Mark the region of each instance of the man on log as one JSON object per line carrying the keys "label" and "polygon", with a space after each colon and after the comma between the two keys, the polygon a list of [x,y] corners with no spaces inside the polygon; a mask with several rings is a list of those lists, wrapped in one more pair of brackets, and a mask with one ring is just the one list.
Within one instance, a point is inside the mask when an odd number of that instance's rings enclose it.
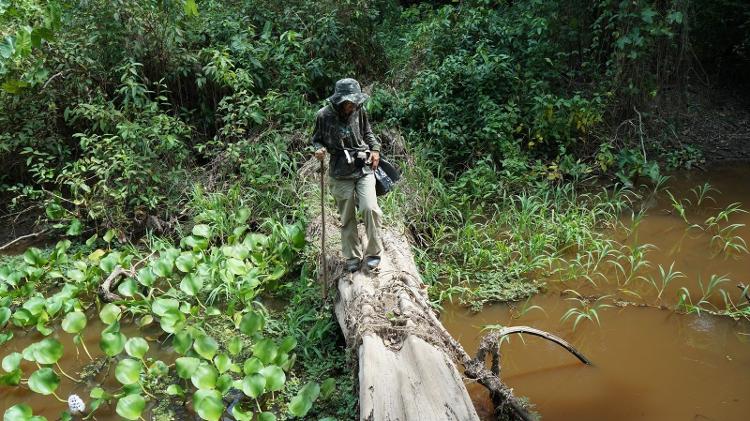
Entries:
{"label": "man on log", "polygon": [[[380,158],[380,144],[372,132],[366,111],[362,106],[369,96],[361,91],[360,85],[355,79],[347,78],[336,81],[334,94],[327,99],[328,104],[317,112],[314,131],[311,140],[315,150],[315,157],[322,162],[327,152],[331,154],[328,180],[341,220],[341,234],[342,252],[346,262],[346,269],[350,272],[356,272],[360,268],[363,258],[369,270],[375,270],[379,267],[382,248],[382,241],[380,235],[382,212],[377,203],[374,172],[378,166]],[[357,229],[356,204],[363,216],[367,239],[367,246],[363,252]]]}

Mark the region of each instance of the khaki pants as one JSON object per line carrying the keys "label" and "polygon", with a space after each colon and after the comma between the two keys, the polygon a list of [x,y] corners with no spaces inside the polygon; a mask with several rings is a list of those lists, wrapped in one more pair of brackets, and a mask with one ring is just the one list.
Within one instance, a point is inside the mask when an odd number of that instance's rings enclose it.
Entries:
{"label": "khaki pants", "polygon": [[335,199],[342,225],[341,233],[342,251],[347,261],[355,259],[363,259],[362,247],[358,233],[355,207],[358,202],[358,209],[362,214],[367,236],[367,245],[364,256],[380,256],[382,248],[382,242],[379,231],[381,227],[382,212],[378,205],[375,187],[375,178],[373,174],[369,174],[356,179],[342,179],[328,178],[331,192]]}

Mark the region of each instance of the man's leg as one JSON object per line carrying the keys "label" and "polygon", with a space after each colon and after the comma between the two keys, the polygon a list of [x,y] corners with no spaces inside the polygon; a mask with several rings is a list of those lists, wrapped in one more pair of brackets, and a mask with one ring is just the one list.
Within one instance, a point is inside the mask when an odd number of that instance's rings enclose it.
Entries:
{"label": "man's leg", "polygon": [[342,225],[341,230],[342,253],[348,264],[359,263],[363,257],[361,245],[357,230],[357,224],[355,202],[355,180],[349,179],[340,180],[329,177],[329,184],[331,188],[331,193],[335,199]]}
{"label": "man's leg", "polygon": [[382,241],[380,235],[382,212],[378,205],[375,187],[375,178],[372,173],[357,179],[356,188],[359,204],[359,210],[362,212],[368,240],[365,255],[368,257],[379,257],[382,250]]}

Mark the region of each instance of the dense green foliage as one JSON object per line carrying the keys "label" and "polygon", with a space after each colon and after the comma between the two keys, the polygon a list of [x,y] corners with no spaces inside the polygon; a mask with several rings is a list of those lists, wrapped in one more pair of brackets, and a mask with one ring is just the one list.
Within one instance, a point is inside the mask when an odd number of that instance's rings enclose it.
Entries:
{"label": "dense green foliage", "polygon": [[[610,250],[601,230],[617,225],[619,212],[631,204],[629,189],[603,191],[588,179],[594,175],[635,189],[646,178],[661,186],[660,168],[688,166],[700,159],[700,149],[689,144],[676,149],[643,130],[654,123],[680,130],[657,110],[684,106],[685,92],[694,80],[746,73],[750,59],[750,8],[743,1],[561,0],[414,2],[387,0],[304,1],[241,0],[0,1],[0,217],[24,220],[37,230],[50,229],[59,243],[47,250],[31,249],[0,267],[0,342],[12,341],[14,329],[35,329],[45,337],[59,328],[80,340],[83,326],[100,316],[100,347],[122,388],[86,390],[97,405],[108,402],[124,417],[134,420],[143,413],[174,418],[177,406],[152,405],[166,396],[178,396],[204,419],[218,419],[233,388],[241,391],[239,408],[265,414],[260,419],[318,416],[351,419],[357,402],[331,309],[319,300],[315,262],[303,240],[305,209],[296,172],[309,153],[308,139],[314,114],[339,78],[354,76],[372,93],[368,107],[376,127],[400,129],[406,144],[386,149],[405,169],[406,183],[382,202],[389,220],[405,222],[415,238],[418,259],[436,305],[455,294],[475,308],[487,302],[520,299],[538,290],[539,280],[557,274],[559,260],[584,261],[586,250]],[[27,348],[22,357],[41,366],[34,373],[22,371],[15,353],[3,360],[2,385],[26,384],[35,393],[53,394],[66,374],[54,364],[61,358],[57,340],[47,338]],[[174,368],[145,352],[140,336],[124,337],[127,326],[154,326],[176,360]],[[130,270],[138,272],[119,283],[117,305],[101,303],[95,294],[98,284],[118,266]],[[19,403],[9,415],[32,420],[31,408]],[[718,242],[742,248],[731,231]],[[686,293],[682,306],[699,309]],[[169,384],[156,384],[155,378],[165,376]]]}

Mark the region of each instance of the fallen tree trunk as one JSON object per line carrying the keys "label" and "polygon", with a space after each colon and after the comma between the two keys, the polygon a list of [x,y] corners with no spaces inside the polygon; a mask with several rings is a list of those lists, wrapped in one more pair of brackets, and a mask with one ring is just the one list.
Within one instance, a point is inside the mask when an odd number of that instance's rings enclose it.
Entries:
{"label": "fallen tree trunk", "polygon": [[[328,282],[337,286],[338,294],[335,298],[335,312],[348,346],[357,351],[358,361],[360,421],[394,420],[479,420],[478,416],[454,361],[461,362],[467,376],[488,388],[498,419],[527,420],[533,419],[522,403],[499,378],[499,338],[514,333],[530,333],[553,341],[580,356],[569,344],[553,335],[531,328],[518,327],[491,333],[473,359],[446,330],[433,311],[413,258],[409,241],[403,230],[389,226],[381,232],[384,248],[379,271],[375,274],[362,270],[353,274],[345,273],[340,241],[340,226],[337,214],[329,206],[326,211],[325,235],[327,239],[324,261],[328,262]],[[310,159],[300,171],[307,203],[320,203],[318,162]],[[320,214],[314,211],[320,206],[308,206],[311,211],[307,237],[310,244],[320,244],[323,226]],[[492,369],[487,369],[485,359],[488,353],[492,355]],[[366,236],[360,226],[360,236],[364,243]]]}

